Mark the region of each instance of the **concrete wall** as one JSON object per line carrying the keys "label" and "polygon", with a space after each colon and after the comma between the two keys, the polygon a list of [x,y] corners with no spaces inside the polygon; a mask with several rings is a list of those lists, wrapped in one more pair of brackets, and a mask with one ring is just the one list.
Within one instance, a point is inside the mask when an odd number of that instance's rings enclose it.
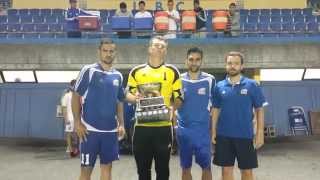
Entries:
{"label": "concrete wall", "polygon": [[[230,43],[216,43],[214,38],[212,41],[203,41],[181,40],[169,42],[169,48],[167,58],[167,62],[172,63],[183,69],[187,49],[193,46],[200,46],[204,51],[204,66],[211,69],[224,68],[224,55],[228,52],[234,50],[242,51],[246,57],[245,63],[248,68],[275,68],[320,67],[320,43],[315,42],[313,43],[292,42],[284,43]],[[45,42],[29,44],[28,42],[20,43],[0,43],[0,69],[39,69],[76,70],[81,68],[85,64],[97,62],[97,47],[98,41],[93,41],[89,42],[80,40],[72,43],[64,42],[50,44]],[[129,69],[138,64],[145,63],[147,58],[147,41],[132,40],[128,41],[117,41],[118,47],[116,66],[121,69]]]}

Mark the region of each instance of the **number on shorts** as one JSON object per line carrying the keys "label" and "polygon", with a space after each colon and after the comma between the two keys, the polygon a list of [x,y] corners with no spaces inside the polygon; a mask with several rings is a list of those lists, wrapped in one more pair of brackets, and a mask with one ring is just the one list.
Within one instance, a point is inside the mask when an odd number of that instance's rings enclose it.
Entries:
{"label": "number on shorts", "polygon": [[83,154],[82,152],[81,157],[81,164],[84,165],[89,165],[89,154]]}

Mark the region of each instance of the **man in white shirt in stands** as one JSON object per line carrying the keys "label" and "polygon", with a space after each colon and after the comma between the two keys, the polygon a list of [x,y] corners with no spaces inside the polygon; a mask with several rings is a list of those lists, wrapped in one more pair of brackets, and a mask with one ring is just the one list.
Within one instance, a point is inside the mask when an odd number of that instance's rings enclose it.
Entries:
{"label": "man in white shirt in stands", "polygon": [[[134,16],[135,20],[137,18],[151,18],[153,17],[151,13],[150,12],[145,10],[145,1],[141,0],[143,1],[139,1],[138,6],[139,4],[139,10]],[[139,38],[148,38],[150,37],[150,33],[146,32],[136,32],[136,36]]]}
{"label": "man in white shirt in stands", "polygon": [[164,37],[167,39],[172,39],[176,38],[176,31],[178,28],[178,24],[180,21],[180,16],[178,11],[174,9],[174,1],[172,0],[168,0],[167,4],[168,8],[168,10],[166,12],[168,13],[169,21],[169,32]]}

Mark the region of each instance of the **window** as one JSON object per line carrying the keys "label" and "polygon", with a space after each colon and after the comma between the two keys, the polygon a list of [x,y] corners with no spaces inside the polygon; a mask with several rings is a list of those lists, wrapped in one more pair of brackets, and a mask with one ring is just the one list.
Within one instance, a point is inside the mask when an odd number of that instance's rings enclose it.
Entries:
{"label": "window", "polygon": [[36,71],[36,73],[37,79],[39,83],[62,83],[69,82],[73,79],[76,79],[78,75],[79,71]]}
{"label": "window", "polygon": [[303,72],[304,74],[304,69],[261,69],[260,72],[261,81],[298,81],[302,80]]}

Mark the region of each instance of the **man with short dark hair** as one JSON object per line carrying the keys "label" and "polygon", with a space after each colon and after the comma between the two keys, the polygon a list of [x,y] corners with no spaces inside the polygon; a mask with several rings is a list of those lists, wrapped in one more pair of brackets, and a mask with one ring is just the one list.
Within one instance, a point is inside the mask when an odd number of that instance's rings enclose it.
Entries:
{"label": "man with short dark hair", "polygon": [[[125,2],[121,2],[119,6],[120,8],[115,14],[115,16],[120,17],[127,17],[131,19],[132,17],[133,19],[133,16],[131,12],[127,10],[127,4]],[[122,32],[117,32],[119,38],[130,38],[131,36],[131,32],[129,31],[120,31]]]}
{"label": "man with short dark hair", "polygon": [[184,102],[177,111],[177,118],[178,122],[176,130],[177,140],[179,147],[180,165],[182,169],[182,180],[192,180],[191,169],[193,156],[195,156],[196,163],[199,164],[202,169],[202,180],[212,180],[211,165],[211,145],[210,122],[211,120],[210,115],[213,92],[215,84],[215,77],[200,70],[202,64],[203,54],[202,50],[197,47],[192,47],[187,52],[186,65],[189,71],[181,75],[183,87]]}
{"label": "man with short dark hair", "polygon": [[[141,0],[141,2],[140,0],[138,4],[139,6],[139,10],[134,16],[135,19],[140,18],[152,18],[152,14],[148,11],[145,9],[145,5],[146,5],[145,1]],[[150,32],[143,32],[139,31],[141,32],[136,32],[136,36],[139,38],[150,38]]]}
{"label": "man with short dark hair", "polygon": [[240,32],[240,12],[239,12],[235,3],[230,3],[229,8],[228,22],[228,26],[226,32],[224,33],[228,36],[239,36]]}
{"label": "man with short dark hair", "polygon": [[[225,59],[227,76],[225,80],[218,82],[214,91],[212,121],[212,141],[214,145],[216,143],[213,163],[222,167],[222,176],[223,180],[234,180],[233,171],[235,160],[236,158],[241,172],[241,180],[253,180],[253,174],[252,169],[258,167],[257,153],[256,150],[260,148],[264,143],[264,111],[263,107],[267,105],[267,103],[261,89],[260,85],[254,80],[245,77],[240,73],[243,69],[244,57],[241,52],[231,52],[226,55]],[[255,112],[257,120],[257,131],[255,136],[252,122],[253,116],[253,108]]]}
{"label": "man with short dark hair", "polygon": [[[89,180],[98,155],[100,159],[101,176],[101,180],[111,180],[111,170],[113,161],[118,160],[119,156],[118,137],[121,138],[125,135],[123,115],[123,105],[122,101],[127,97],[124,92],[123,83],[123,78],[120,72],[113,68],[113,64],[116,52],[116,44],[110,39],[102,39],[98,51],[100,59],[98,63],[84,66],[80,72],[77,80],[72,98],[72,109],[75,122],[75,129],[80,141],[80,149],[81,171],[80,180]],[[136,101],[133,97],[132,101]]]}

